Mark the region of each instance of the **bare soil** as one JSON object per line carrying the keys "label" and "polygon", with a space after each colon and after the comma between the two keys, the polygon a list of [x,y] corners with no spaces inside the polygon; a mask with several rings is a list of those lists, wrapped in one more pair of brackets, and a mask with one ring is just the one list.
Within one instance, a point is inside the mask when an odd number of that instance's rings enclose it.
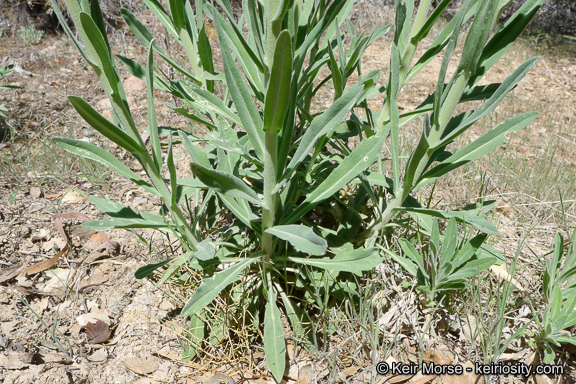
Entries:
{"label": "bare soil", "polygon": [[[138,210],[156,210],[159,202],[135,187],[97,167],[88,182],[82,173],[88,168],[78,160],[55,148],[49,138],[60,136],[89,140],[106,147],[110,144],[86,127],[66,99],[67,95],[79,95],[105,113],[108,108],[96,77],[65,36],[49,34],[37,45],[25,46],[17,36],[5,32],[0,39],[0,64],[15,64],[15,74],[0,83],[21,85],[23,89],[0,92],[0,103],[10,108],[16,128],[15,138],[1,143],[0,186],[0,383],[165,383],[272,382],[261,368],[261,375],[242,379],[233,368],[223,365],[220,371],[194,363],[180,362],[182,351],[178,336],[182,322],[177,316],[183,300],[158,288],[149,280],[136,280],[134,271],[148,262],[150,253],[134,233],[116,230],[97,233],[80,227],[84,218],[54,216],[67,212],[82,213],[92,220],[103,217],[85,196],[101,194]],[[576,47],[568,45],[562,50],[534,48],[529,40],[516,47],[489,72],[488,82],[501,81],[517,66],[539,49],[542,58],[497,113],[504,115],[538,109],[540,117],[522,133],[514,134],[501,151],[513,150],[522,162],[535,169],[539,162],[549,158],[547,151],[554,147],[556,153],[550,166],[576,173]],[[490,175],[491,189],[500,201],[497,218],[503,234],[499,244],[509,253],[513,253],[525,227],[537,225],[535,233],[529,239],[528,260],[551,250],[551,237],[558,227],[557,204],[548,204],[509,186],[509,175],[494,174],[486,167],[485,172]],[[438,67],[433,65],[405,89],[400,105],[402,109],[412,109],[434,90]],[[441,204],[460,204],[478,196],[464,185],[470,181],[464,174],[460,179],[449,180],[442,193]],[[122,75],[134,110],[144,122],[146,116],[144,84],[123,71]],[[382,81],[386,78],[389,40],[382,40],[369,49],[364,59],[364,70],[383,68]],[[117,53],[136,56],[144,53],[129,35],[123,41],[119,32],[116,37]],[[34,273],[29,269],[61,253],[55,263],[57,278],[42,269]],[[575,195],[565,196],[568,223],[572,228],[576,225]],[[159,107],[159,117],[167,125],[184,125],[182,120]],[[362,372],[374,368],[368,364],[347,375],[351,383],[368,379]],[[88,331],[85,326],[86,319],[99,319],[101,328]],[[302,374],[290,382],[313,382],[313,377]],[[64,235],[70,239],[72,251],[65,251]],[[469,136],[479,135],[487,128],[479,126]],[[127,163],[137,172],[142,171],[126,156]],[[96,342],[108,329],[111,334],[102,342]],[[520,220],[531,216],[537,223]],[[58,221],[63,223],[62,231],[58,231]]]}

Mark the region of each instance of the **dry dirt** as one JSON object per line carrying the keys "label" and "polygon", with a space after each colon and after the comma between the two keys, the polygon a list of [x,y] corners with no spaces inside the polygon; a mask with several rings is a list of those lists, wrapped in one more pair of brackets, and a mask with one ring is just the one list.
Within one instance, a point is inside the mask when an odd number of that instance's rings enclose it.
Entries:
{"label": "dry dirt", "polygon": [[[79,95],[102,111],[107,110],[104,96],[94,75],[65,36],[46,35],[38,45],[25,46],[19,38],[6,33],[0,39],[0,57],[3,64],[15,64],[15,74],[0,84],[20,84],[24,89],[0,92],[0,104],[5,104],[18,120],[16,139],[0,144],[3,159],[0,168],[0,383],[185,383],[230,381],[226,365],[211,381],[206,381],[216,373],[196,364],[179,362],[182,349],[178,340],[178,309],[183,305],[180,300],[157,288],[150,280],[135,280],[134,270],[148,262],[149,252],[135,234],[117,230],[97,233],[79,226],[85,218],[79,215],[57,216],[67,212],[81,213],[91,220],[103,217],[83,195],[103,194],[138,210],[154,210],[158,205],[155,199],[112,175],[105,175],[94,182],[86,181],[79,161],[52,148],[49,139],[55,136],[75,137],[107,145],[105,140],[94,135],[75,113],[65,97],[70,94]],[[514,135],[506,146],[515,149],[522,161],[536,163],[544,159],[552,141],[558,141],[555,163],[574,173],[576,169],[576,48],[568,45],[565,51],[543,52],[543,58],[513,93],[512,100],[503,107],[516,113],[535,109],[541,111],[539,119],[522,133]],[[490,179],[501,196],[500,226],[512,249],[520,235],[515,226],[521,227],[518,217],[533,209],[521,191],[510,191],[496,174]],[[403,109],[412,109],[434,89],[437,66],[433,66],[406,88],[400,103]],[[524,42],[496,65],[487,78],[492,82],[501,80],[516,66],[534,53],[529,42]],[[550,221],[541,223],[532,245],[536,255],[545,254],[550,246],[550,234],[558,227],[553,217],[542,214],[536,218]],[[145,119],[145,86],[123,71],[122,75],[135,112]],[[368,50],[365,59],[365,69],[382,68],[384,80],[388,54],[388,40],[382,40]],[[128,35],[124,43],[117,32],[118,53],[139,55],[143,53]],[[461,188],[457,196],[446,195],[445,204],[466,202],[476,195]],[[183,125],[182,121],[160,108],[160,115],[166,125]],[[574,196],[564,196],[569,208],[567,217],[573,228],[575,223]],[[39,263],[52,259],[57,269],[50,276]],[[83,327],[90,320],[101,320],[96,329]],[[243,382],[268,382],[266,376]],[[65,236],[69,238],[72,250],[67,252]],[[61,174],[53,176],[54,169],[61,169]],[[480,126],[471,135],[479,135]],[[460,184],[465,178],[450,183]]]}

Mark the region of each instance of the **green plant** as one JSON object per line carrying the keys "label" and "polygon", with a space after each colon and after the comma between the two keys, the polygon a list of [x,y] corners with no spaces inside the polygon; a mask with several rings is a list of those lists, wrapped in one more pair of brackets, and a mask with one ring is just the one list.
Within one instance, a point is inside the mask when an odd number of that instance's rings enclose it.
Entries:
{"label": "green plant", "polygon": [[21,38],[25,45],[38,44],[43,36],[45,31],[40,30],[36,30],[36,27],[32,24],[27,27],[20,27],[17,32],[18,36]]}
{"label": "green plant", "polygon": [[[35,339],[49,346],[49,347],[59,349],[66,357],[68,361],[72,361],[72,357],[73,353],[72,346],[69,339],[57,328],[58,322],[58,312],[55,313],[54,322],[51,328],[43,319],[29,304],[22,296],[20,299],[24,305],[28,308],[41,323],[42,325],[50,335],[53,341],[53,342],[31,335]],[[67,348],[65,347],[63,343],[60,339],[60,336],[66,342]]]}
{"label": "green plant", "polygon": [[[3,79],[8,76],[12,75],[13,71],[13,65],[9,65],[5,66],[0,66],[0,80]],[[0,117],[6,118],[7,117],[4,113],[4,112],[8,112],[8,110],[4,105],[0,105]],[[21,88],[23,87],[11,85],[3,85],[5,86],[0,86],[0,90],[5,89],[16,89]]]}
{"label": "green plant", "polygon": [[487,234],[480,234],[467,241],[458,237],[456,219],[451,218],[443,236],[441,236],[437,220],[433,222],[430,240],[427,244],[427,249],[417,250],[413,244],[405,238],[400,238],[399,243],[405,255],[399,255],[390,251],[391,256],[419,281],[417,289],[423,292],[428,302],[439,301],[448,293],[455,290],[468,288],[467,280],[475,276],[493,264],[498,259],[491,253],[481,247],[487,238]]}
{"label": "green plant", "polygon": [[555,237],[552,258],[546,261],[543,282],[543,294],[546,305],[543,315],[535,318],[538,331],[528,333],[537,348],[544,351],[544,363],[549,364],[553,362],[555,357],[554,347],[560,347],[562,343],[576,345],[576,336],[571,335],[566,329],[576,325],[576,280],[573,279],[576,274],[576,229],[567,245],[566,255],[564,252],[565,245],[561,233],[557,233]]}
{"label": "green plant", "polygon": [[[518,287],[515,277],[521,269],[526,268],[529,264],[518,266],[518,260],[523,248],[527,236],[519,242],[516,253],[509,264],[505,258],[505,274],[498,277],[491,273],[487,274],[480,274],[472,287],[472,299],[473,307],[468,311],[474,314],[474,323],[477,327],[477,334],[482,352],[484,364],[498,363],[503,355],[509,348],[512,343],[520,339],[524,334],[531,321],[525,321],[524,324],[515,321],[518,317],[510,315],[523,307],[524,300],[520,300],[515,291]],[[502,336],[506,328],[515,330],[512,334],[507,337]],[[470,334],[473,334],[471,323],[469,318],[468,323]]]}
{"label": "green plant", "polygon": [[[129,108],[97,1],[67,0],[67,7],[81,40],[68,28],[56,3],[52,2],[61,24],[98,76],[112,104],[114,121],[108,121],[78,96],[68,98],[80,115],[95,129],[137,158],[148,176],[146,181],[109,153],[87,142],[62,138],[53,140],[63,149],[103,163],[164,201],[159,213],[138,212],[103,198],[91,197],[93,203],[112,218],[83,224],[94,229],[152,227],[179,237],[183,249],[181,255],[137,270],[140,278],[161,267],[168,266],[162,281],[173,275],[186,282],[191,273],[178,274],[183,264],[197,271],[203,279],[181,312],[190,317],[199,338],[212,320],[203,313],[218,295],[231,300],[240,297],[257,325],[263,320],[263,343],[269,367],[276,380],[281,380],[285,366],[285,345],[281,309],[290,323],[295,339],[311,350],[317,345],[312,309],[325,310],[329,302],[358,292],[356,278],[382,261],[377,248],[385,231],[410,225],[397,213],[406,212],[416,218],[436,216],[469,223],[487,234],[496,230],[477,210],[439,211],[422,208],[412,194],[452,170],[483,155],[502,143],[507,132],[522,129],[537,116],[531,112],[509,119],[460,150],[450,153],[446,147],[477,121],[490,113],[533,66],[536,59],[527,60],[502,83],[476,86],[488,69],[503,55],[544,1],[530,0],[490,39],[499,12],[510,2],[468,0],[414,65],[414,54],[451,0],[445,0],[429,15],[431,0],[421,1],[413,21],[414,1],[396,1],[396,26],[386,87],[376,87],[380,71],[363,74],[360,60],[366,47],[389,30],[389,25],[367,34],[357,32],[351,22],[346,23],[350,44],[345,46],[344,24],[354,0],[245,0],[242,14],[237,22],[227,0],[217,0],[221,12],[208,2],[169,1],[169,12],[156,0],[143,0],[186,54],[187,66],[165,53],[147,28],[124,8],[121,14],[135,35],[149,49],[145,66],[131,59],[117,56],[132,74],[146,80],[148,88],[148,128],[150,148],[143,141]],[[403,86],[445,49],[437,90],[415,110],[400,115],[397,102]],[[169,127],[158,127],[153,99],[154,87],[167,92],[180,101],[168,107],[211,131],[203,138]],[[401,128],[417,117],[423,117],[422,137],[404,165],[398,144]],[[193,177],[178,179],[172,148],[179,142],[190,154]],[[455,74],[446,82],[445,78],[464,22],[474,17]],[[216,68],[204,20],[214,20],[224,68]],[[334,88],[333,104],[325,110],[315,111],[312,107],[330,80]],[[155,53],[177,72],[178,78],[167,78],[152,62]],[[385,91],[386,98],[381,113],[371,111],[366,100]],[[453,116],[459,104],[485,99],[481,107]],[[391,149],[391,158],[382,158],[380,153],[387,140]],[[226,216],[227,226],[218,225],[219,214]]]}

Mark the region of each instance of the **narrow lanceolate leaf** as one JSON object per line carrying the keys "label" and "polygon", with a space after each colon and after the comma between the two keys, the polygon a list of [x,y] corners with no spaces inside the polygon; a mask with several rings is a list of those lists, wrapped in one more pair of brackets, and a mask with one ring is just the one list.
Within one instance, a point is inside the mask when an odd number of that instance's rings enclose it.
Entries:
{"label": "narrow lanceolate leaf", "polygon": [[411,208],[403,207],[402,210],[406,212],[412,212],[440,218],[448,219],[453,217],[460,221],[465,222],[472,225],[481,231],[487,234],[497,234],[499,233],[496,227],[489,221],[483,217],[477,215],[477,214],[464,211],[439,211],[430,209],[418,208]]}
{"label": "narrow lanceolate leaf", "polygon": [[425,174],[414,188],[414,192],[425,185],[435,180],[441,176],[455,169],[488,153],[506,141],[506,133],[512,131],[516,132],[522,129],[532,122],[539,115],[535,112],[528,112],[507,120],[468,145],[464,148],[440,163]]}
{"label": "narrow lanceolate leaf", "polygon": [[155,264],[149,264],[143,267],[137,269],[135,273],[135,277],[138,279],[141,279],[149,275],[155,271],[157,269],[167,264],[174,259],[171,258]]}
{"label": "narrow lanceolate leaf", "polygon": [[297,338],[307,351],[311,353],[315,353],[316,349],[314,342],[314,334],[315,336],[314,324],[307,312],[294,303],[283,290],[278,290],[283,302],[285,312],[292,326],[294,337]]}
{"label": "narrow lanceolate leaf", "polygon": [[148,7],[158,18],[167,30],[175,39],[179,39],[178,33],[171,18],[162,6],[157,0],[143,0]]}
{"label": "narrow lanceolate leaf", "polygon": [[153,40],[149,46],[147,61],[146,72],[147,95],[148,107],[148,113],[149,131],[151,142],[153,158],[156,168],[159,173],[162,171],[162,155],[158,132],[157,125],[156,113],[153,96],[154,84],[153,55],[153,51],[152,46],[154,42]]}
{"label": "narrow lanceolate leaf", "polygon": [[345,251],[338,254],[333,258],[327,257],[319,259],[309,258],[289,257],[290,260],[296,263],[309,265],[335,272],[350,272],[360,276],[363,271],[371,270],[379,264],[382,260],[378,253],[376,248],[371,248],[367,249],[358,249],[350,251]]}
{"label": "narrow lanceolate leaf", "polygon": [[194,175],[201,181],[209,187],[214,189],[219,192],[229,196],[247,200],[258,205],[263,206],[263,201],[258,196],[255,191],[249,187],[239,178],[229,173],[221,171],[210,169],[196,163],[191,163],[191,169]]}
{"label": "narrow lanceolate leaf", "polygon": [[302,162],[312,149],[316,141],[339,126],[342,121],[356,102],[363,91],[363,84],[357,84],[336,101],[323,113],[319,116],[315,118],[301,139],[297,150],[289,164],[282,178],[283,182],[287,181],[292,175],[297,166]]}
{"label": "narrow lanceolate leaf", "polygon": [[259,259],[255,257],[251,257],[244,260],[222,271],[217,273],[212,277],[204,280],[184,307],[181,313],[182,317],[190,316],[197,313],[209,304],[226,287],[237,280],[239,274],[246,268]]}
{"label": "narrow lanceolate leaf", "polygon": [[287,223],[292,223],[298,220],[303,215],[318,204],[331,196],[369,167],[375,162],[379,155],[381,148],[386,137],[382,136],[374,136],[368,139],[363,140],[354,151],[341,162],[337,167],[305,200],[285,221]]}
{"label": "narrow lanceolate leaf", "polygon": [[219,22],[216,22],[217,32],[223,58],[226,83],[228,87],[238,114],[242,122],[243,127],[250,138],[252,144],[259,159],[263,159],[264,149],[264,145],[263,132],[262,128],[263,124],[257,107],[250,92],[241,75],[231,54],[229,45]]}
{"label": "narrow lanceolate leaf", "polygon": [[481,4],[472,24],[464,45],[460,62],[456,72],[466,71],[468,76],[474,72],[476,68],[485,45],[491,33],[491,29],[498,7],[499,0],[485,0]]}
{"label": "narrow lanceolate leaf", "polygon": [[67,23],[67,19],[65,19],[60,9],[56,0],[50,0],[52,8],[65,32],[72,41],[76,47],[78,51],[89,64],[94,67],[96,64],[80,43],[76,37],[75,33],[73,33]]}
{"label": "narrow lanceolate leaf", "polygon": [[279,225],[266,229],[266,232],[271,234],[283,240],[287,241],[299,251],[313,255],[322,255],[326,252],[327,244],[326,240],[315,234],[312,229],[303,225]]}
{"label": "narrow lanceolate leaf", "polygon": [[104,38],[89,14],[81,11],[80,16],[81,25],[90,41],[84,41],[85,44],[89,44],[98,57],[98,66],[100,71],[97,70],[98,77],[105,89],[106,93],[113,96],[115,95],[119,95],[119,88],[121,84],[118,73],[112,60],[111,54]]}
{"label": "narrow lanceolate leaf", "polygon": [[274,59],[265,101],[264,114],[264,131],[272,130],[279,131],[282,127],[285,116],[289,106],[292,72],[292,49],[290,33],[285,29],[280,34],[277,40],[274,55]]}
{"label": "narrow lanceolate leaf", "polygon": [[96,161],[100,163],[144,188],[158,197],[159,193],[152,186],[137,175],[120,161],[107,151],[93,144],[78,140],[66,138],[53,138],[52,141],[61,148],[67,151],[88,159]]}
{"label": "narrow lanceolate leaf", "polygon": [[504,98],[530,70],[535,64],[538,58],[532,58],[522,64],[509,76],[505,80],[485,103],[479,108],[470,114],[455,128],[438,142],[435,147],[440,147],[446,145],[452,141],[474,123],[494,110]]}
{"label": "narrow lanceolate leaf", "polygon": [[520,34],[538,11],[539,8],[544,4],[545,0],[529,0],[524,3],[497,33],[493,36],[484,49],[479,60],[479,67],[477,71],[471,79],[469,84],[473,84],[477,81],[481,79],[484,74],[499,60],[516,40]]}
{"label": "narrow lanceolate leaf", "polygon": [[82,98],[74,96],[68,96],[69,100],[76,110],[86,122],[99,132],[123,148],[132,153],[139,153],[143,151],[143,147],[130,136],[121,129],[113,124],[100,114],[85,101]]}
{"label": "narrow lanceolate leaf", "polygon": [[219,196],[222,201],[226,206],[234,215],[237,218],[241,221],[248,227],[254,227],[253,221],[258,219],[259,217],[252,212],[249,205],[243,200],[238,201],[238,200],[230,196],[227,196],[223,194],[219,194]]}
{"label": "narrow lanceolate leaf", "polygon": [[[145,26],[128,10],[123,8],[121,10],[121,14],[128,25],[132,31],[142,44],[146,46],[150,45],[153,39],[151,34]],[[153,45],[155,51],[174,68],[194,82],[200,84],[201,82],[180,66],[173,60],[162,50],[158,44],[154,42]],[[175,38],[180,39],[176,34]]]}
{"label": "narrow lanceolate leaf", "polygon": [[264,347],[266,359],[269,369],[278,382],[282,381],[285,368],[286,349],[284,337],[284,333],[281,321],[281,314],[275,302],[274,295],[270,293],[269,299],[266,305],[264,323]]}

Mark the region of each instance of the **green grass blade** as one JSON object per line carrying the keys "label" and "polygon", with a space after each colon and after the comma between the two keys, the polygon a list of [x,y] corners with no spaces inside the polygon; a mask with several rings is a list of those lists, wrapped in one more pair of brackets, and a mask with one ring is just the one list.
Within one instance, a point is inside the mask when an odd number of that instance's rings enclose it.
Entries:
{"label": "green grass blade", "polygon": [[250,257],[222,271],[215,274],[210,278],[204,279],[201,285],[198,287],[182,310],[181,315],[183,318],[197,313],[209,304],[225,288],[237,280],[239,274],[246,268],[258,260],[258,257]]}

